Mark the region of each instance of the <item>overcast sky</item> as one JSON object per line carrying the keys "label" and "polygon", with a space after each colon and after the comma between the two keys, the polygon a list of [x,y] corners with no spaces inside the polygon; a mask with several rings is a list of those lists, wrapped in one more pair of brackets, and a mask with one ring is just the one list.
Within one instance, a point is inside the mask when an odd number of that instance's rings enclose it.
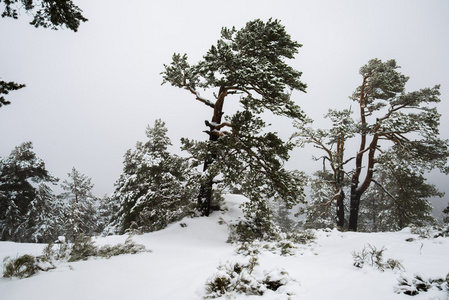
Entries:
{"label": "overcast sky", "polygon": [[[362,81],[357,70],[371,58],[396,59],[404,74],[410,77],[407,87],[408,91],[441,84],[441,103],[438,110],[442,113],[441,132],[443,138],[449,138],[449,51],[449,1],[382,0],[312,1],[250,1],[246,0],[216,1],[157,1],[74,0],[89,20],[81,25],[77,33],[67,30],[37,29],[28,24],[30,17],[23,11],[19,20],[0,19],[0,76],[3,80],[24,83],[28,86],[7,96],[12,105],[0,108],[0,156],[7,156],[14,147],[25,141],[32,141],[36,154],[45,161],[48,170],[63,180],[73,166],[91,178],[95,185],[94,194],[101,196],[112,192],[114,183],[122,172],[123,154],[139,140],[145,141],[145,127],[159,117],[165,121],[173,144],[178,147],[181,136],[206,140],[204,121],[211,119],[211,113],[207,107],[198,102],[187,92],[168,85],[161,86],[163,65],[170,63],[173,52],[187,53],[193,64],[219,39],[221,27],[243,27],[247,21],[259,18],[265,21],[270,18],[279,19],[293,39],[304,45],[297,56],[290,64],[303,73],[302,80],[308,84],[307,94],[296,92],[291,96],[317,124],[329,108],[347,108],[353,103],[347,98]],[[312,161],[309,149],[296,149],[288,165],[310,173],[322,165]],[[293,130],[289,123],[276,120],[272,126],[284,136],[288,136]],[[449,193],[447,176],[435,175],[431,179],[440,189]]]}

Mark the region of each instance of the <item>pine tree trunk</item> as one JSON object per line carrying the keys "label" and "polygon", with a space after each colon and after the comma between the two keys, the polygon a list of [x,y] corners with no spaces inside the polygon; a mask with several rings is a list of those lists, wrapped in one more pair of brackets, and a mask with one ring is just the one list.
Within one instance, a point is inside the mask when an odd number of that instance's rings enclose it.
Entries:
{"label": "pine tree trunk", "polygon": [[339,229],[343,229],[344,227],[344,201],[345,195],[342,189],[341,188],[340,193],[337,197],[336,206],[336,214],[337,228]]}
{"label": "pine tree trunk", "polygon": [[[198,210],[202,216],[209,216],[211,208],[212,192],[213,184],[213,180],[214,179],[210,178],[206,181],[208,182],[203,182],[200,187],[199,195],[198,196]],[[203,172],[207,172],[208,167],[213,161],[209,160],[205,160],[203,168]]]}
{"label": "pine tree trunk", "polygon": [[360,204],[361,194],[357,189],[357,185],[351,187],[350,211],[350,212],[348,228],[349,231],[357,231],[358,220],[359,208]]}
{"label": "pine tree trunk", "polygon": [[[214,107],[214,113],[212,119],[212,124],[207,126],[210,126],[209,138],[209,142],[213,143],[217,141],[219,137],[219,129],[214,128],[214,126],[221,124],[222,117],[223,111],[224,100],[227,95],[227,90],[224,87],[220,88],[219,95]],[[211,209],[212,196],[213,184],[213,178],[208,178],[207,181],[201,184],[199,193],[198,198],[198,210],[202,216],[209,216]],[[212,150],[210,154],[210,158],[205,160],[203,168],[203,173],[205,173],[210,165],[217,159],[217,154]]]}

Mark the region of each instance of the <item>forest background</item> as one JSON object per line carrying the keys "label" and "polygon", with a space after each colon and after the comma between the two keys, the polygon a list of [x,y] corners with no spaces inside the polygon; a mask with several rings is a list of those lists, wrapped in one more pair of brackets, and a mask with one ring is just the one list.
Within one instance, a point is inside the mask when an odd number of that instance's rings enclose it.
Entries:
{"label": "forest background", "polygon": [[[351,103],[348,98],[360,83],[359,68],[372,58],[395,59],[401,67],[401,73],[411,77],[406,87],[408,91],[441,84],[441,103],[437,106],[441,114],[441,139],[448,139],[449,84],[449,60],[447,56],[449,38],[447,34],[449,6],[448,1],[315,1],[278,1],[275,5],[268,1],[229,1],[224,5],[217,5],[209,1],[166,1],[157,5],[140,1],[129,1],[125,7],[117,1],[76,1],[89,21],[82,24],[77,33],[67,30],[54,31],[31,27],[25,13],[19,20],[1,19],[0,34],[3,41],[0,46],[0,67],[2,80],[24,83],[28,87],[12,93],[7,99],[13,103],[0,109],[0,156],[5,157],[18,145],[26,141],[32,141],[36,155],[45,161],[48,170],[62,179],[74,167],[93,179],[95,195],[110,194],[123,168],[123,154],[137,142],[145,139],[145,127],[161,117],[166,123],[174,152],[178,151],[181,136],[205,141],[204,121],[210,118],[207,108],[191,99],[191,95],[167,85],[161,87],[163,64],[169,62],[174,52],[188,53],[191,62],[196,62],[217,39],[222,27],[242,27],[247,21],[258,18],[266,20],[270,17],[281,20],[291,37],[303,45],[295,59],[290,62],[293,67],[303,72],[302,81],[308,84],[307,93],[295,92],[291,97],[319,127],[327,127],[323,117],[329,108],[347,109]],[[311,160],[313,147],[294,150],[287,166],[311,173],[320,168],[321,163]],[[295,130],[288,121],[267,114],[267,121],[282,138],[288,138]],[[436,172],[429,175],[429,181],[448,194],[447,177]],[[437,213],[447,206],[447,200],[439,200],[433,204]],[[224,111],[229,114],[238,108],[227,103]]]}

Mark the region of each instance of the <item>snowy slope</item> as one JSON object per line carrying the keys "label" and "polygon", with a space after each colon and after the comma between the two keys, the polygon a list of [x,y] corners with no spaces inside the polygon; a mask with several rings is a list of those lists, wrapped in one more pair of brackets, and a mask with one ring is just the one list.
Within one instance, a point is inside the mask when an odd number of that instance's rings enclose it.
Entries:
{"label": "snowy slope", "polygon": [[[0,279],[0,299],[5,300],[40,299],[86,300],[91,299],[132,299],[181,300],[200,299],[204,296],[206,280],[216,273],[219,262],[241,260],[243,256],[235,254],[235,247],[227,243],[227,227],[218,223],[220,217],[228,220],[237,217],[240,213],[236,206],[244,200],[241,196],[231,195],[227,197],[229,209],[225,214],[215,213],[208,218],[185,219],[161,231],[133,237],[134,241],[144,245],[153,252],[130,255],[123,255],[106,259],[90,259],[86,261],[60,264],[57,269],[47,272],[41,272],[27,279]],[[278,267],[284,268],[298,283],[293,288],[295,295],[290,299],[377,299],[448,299],[447,293],[434,288],[427,292],[423,292],[413,297],[393,292],[401,272],[388,270],[383,272],[366,265],[363,269],[353,267],[353,258],[351,252],[360,250],[369,243],[379,249],[383,247],[387,248],[384,258],[400,259],[405,269],[404,276],[411,276],[416,273],[422,274],[424,278],[444,278],[449,271],[449,238],[421,239],[410,233],[410,228],[396,233],[343,233],[336,231],[318,231],[315,243],[308,247],[301,247],[295,256],[282,256],[266,251],[259,254],[260,268],[268,270]],[[14,257],[26,253],[38,255],[46,245],[26,244],[18,244],[7,242],[0,242],[0,259],[8,255]],[[263,296],[239,296],[234,299],[289,299],[286,295],[270,291]],[[96,239],[96,245],[124,243],[126,236],[113,236]],[[415,238],[411,243],[405,240],[411,237]],[[182,227],[179,223],[185,223],[187,227]]]}

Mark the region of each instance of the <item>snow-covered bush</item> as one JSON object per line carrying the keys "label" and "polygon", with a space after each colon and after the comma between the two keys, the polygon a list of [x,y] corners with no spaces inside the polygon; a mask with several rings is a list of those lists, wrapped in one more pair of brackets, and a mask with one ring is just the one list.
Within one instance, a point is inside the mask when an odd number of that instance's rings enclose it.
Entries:
{"label": "snow-covered bush", "polygon": [[307,229],[305,230],[300,230],[292,231],[281,236],[282,239],[290,240],[291,241],[298,244],[308,244],[312,242],[316,239],[316,236],[313,230]]}
{"label": "snow-covered bush", "polygon": [[239,242],[244,243],[250,243],[254,241],[270,241],[275,240],[278,233],[274,228],[272,223],[261,220],[256,220],[240,219],[230,224],[229,225],[229,236],[227,241],[230,243],[235,243]]}
{"label": "snow-covered bush", "polygon": [[289,240],[281,240],[275,244],[275,249],[279,251],[279,254],[282,256],[291,256],[295,255],[296,251],[298,248],[295,243]]}
{"label": "snow-covered bush", "polygon": [[109,257],[125,254],[135,254],[143,252],[151,252],[151,250],[147,250],[145,246],[132,241],[131,236],[127,238],[124,244],[118,244],[113,246],[107,245],[100,247],[95,246],[91,238],[80,234],[76,239],[74,243],[68,243],[63,240],[58,244],[49,243],[44,249],[42,255],[36,257],[31,255],[26,254],[15,259],[5,258],[3,268],[3,276],[7,278],[13,277],[24,278],[30,277],[39,271],[48,271],[55,268],[58,261],[62,261],[75,262],[81,260],[86,260],[92,257],[98,257],[111,258]]}
{"label": "snow-covered bush", "polygon": [[216,298],[235,294],[256,295],[260,296],[265,294],[269,290],[282,294],[290,294],[289,292],[282,289],[282,288],[290,283],[296,283],[284,269],[276,268],[269,271],[264,271],[257,268],[259,264],[257,257],[251,256],[248,261],[243,263],[239,262],[228,262],[220,264],[218,268],[218,272],[206,282],[206,292],[205,299]]}
{"label": "snow-covered bush", "polygon": [[449,225],[448,225],[441,227],[437,228],[437,229],[434,235],[434,238],[443,237],[449,237]]}
{"label": "snow-covered bush", "polygon": [[235,252],[238,254],[246,256],[253,256],[258,255],[261,251],[261,244],[257,242],[245,242],[241,243],[237,243]]}
{"label": "snow-covered bush", "polygon": [[68,261],[71,262],[82,260],[87,260],[89,257],[97,255],[98,249],[94,244],[94,243],[91,238],[82,234],[77,237],[76,238],[74,242],[71,246],[70,256]]}
{"label": "snow-covered bush", "polygon": [[265,292],[263,284],[256,279],[252,274],[254,270],[254,267],[258,265],[258,261],[256,257],[251,257],[247,263],[232,262],[228,262],[219,265],[218,272],[210,279],[206,283],[206,288],[207,294],[204,298],[217,298],[229,293],[240,293],[248,295],[261,295]]}
{"label": "snow-covered bush", "polygon": [[[429,239],[441,237],[449,237],[449,225],[441,225],[435,224],[432,226],[420,226],[411,225],[410,228],[410,233],[416,235],[421,239]],[[406,240],[408,241],[412,241],[416,239],[415,238],[410,238]]]}
{"label": "snow-covered bush", "polygon": [[385,263],[384,261],[383,254],[387,249],[383,246],[379,251],[374,245],[368,244],[359,252],[352,252],[352,254],[354,261],[353,265],[356,267],[361,268],[366,264],[367,264],[379,270],[384,271],[387,269],[396,270],[402,271],[404,268],[399,260],[389,258]]}
{"label": "snow-covered bush", "polygon": [[4,260],[3,273],[3,277],[8,278],[14,277],[23,278],[27,278],[35,274],[39,271],[46,271],[57,268],[52,261],[44,255],[36,257],[28,254],[26,254],[14,259],[7,257]]}
{"label": "snow-covered bush", "polygon": [[3,277],[8,278],[14,277],[23,278],[27,278],[35,274],[39,270],[37,266],[35,257],[27,254],[26,254],[14,259],[10,259],[8,256],[4,261],[5,265],[4,266]]}
{"label": "snow-covered bush", "polygon": [[228,243],[234,243],[241,242],[241,243],[257,241],[275,241],[281,233],[281,229],[274,222],[272,218],[272,211],[265,201],[260,200],[260,201],[253,200],[243,204],[242,207],[244,214],[243,218],[240,218],[228,224],[229,232]]}
{"label": "snow-covered bush", "polygon": [[144,245],[138,244],[131,240],[131,236],[127,238],[124,244],[118,244],[113,246],[107,245],[100,247],[95,246],[91,238],[83,235],[81,235],[76,239],[74,244],[71,247],[70,256],[68,261],[71,262],[81,260],[86,260],[91,257],[100,257],[111,258],[109,257],[125,254],[135,254],[148,251]]}
{"label": "snow-covered bush", "polygon": [[417,235],[421,238],[429,238],[432,236],[431,231],[431,227],[429,226],[419,226],[411,225],[410,228],[410,232]]}
{"label": "snow-covered bush", "polygon": [[258,255],[261,251],[265,250],[282,256],[293,256],[297,254],[301,247],[303,249],[305,244],[307,249],[312,242],[313,242],[316,237],[312,230],[306,230],[304,231],[293,231],[289,233],[286,233],[278,231],[270,240],[261,241],[257,240],[240,242],[241,241],[235,241],[236,249],[236,253],[241,255],[248,256]]}
{"label": "snow-covered bush", "polygon": [[395,292],[399,294],[403,293],[410,296],[414,296],[419,294],[421,292],[427,292],[432,289],[443,290],[449,292],[449,272],[445,279],[441,278],[434,279],[430,278],[427,278],[423,276],[418,274],[414,274],[413,276],[409,276],[402,274],[398,280],[398,284],[395,288]]}
{"label": "snow-covered bush", "polygon": [[124,244],[118,244],[113,246],[109,245],[105,245],[99,248],[97,252],[97,256],[108,258],[119,255],[126,254],[135,254],[143,252],[151,252],[151,250],[147,250],[145,246],[141,244],[138,244],[133,241],[130,236],[126,240]]}

